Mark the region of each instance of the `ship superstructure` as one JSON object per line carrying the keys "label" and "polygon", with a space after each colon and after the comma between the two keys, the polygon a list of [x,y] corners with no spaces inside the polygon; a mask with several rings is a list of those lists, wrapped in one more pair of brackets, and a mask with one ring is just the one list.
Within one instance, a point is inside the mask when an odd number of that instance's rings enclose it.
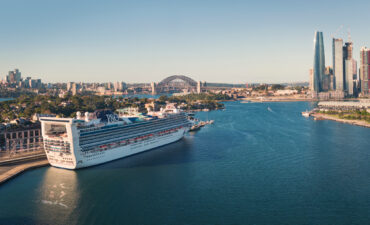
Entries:
{"label": "ship superstructure", "polygon": [[57,167],[70,169],[74,169],[96,165],[120,158],[135,154],[177,141],[182,138],[189,129],[191,125],[185,113],[181,112],[177,112],[169,114],[165,113],[159,116],[143,116],[139,117],[127,116],[118,116],[109,112],[102,111],[95,114],[89,113],[85,113],[84,119],[79,112],[76,118],[40,118],[42,126],[42,131],[45,151],[50,164]]}

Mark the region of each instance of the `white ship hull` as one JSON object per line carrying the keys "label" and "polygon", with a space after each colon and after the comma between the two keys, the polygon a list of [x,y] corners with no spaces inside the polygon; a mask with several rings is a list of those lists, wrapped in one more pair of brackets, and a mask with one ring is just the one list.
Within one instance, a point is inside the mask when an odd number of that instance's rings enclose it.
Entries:
{"label": "white ship hull", "polygon": [[183,137],[185,133],[185,129],[183,128],[174,133],[168,134],[164,136],[157,137],[128,145],[111,149],[98,153],[87,155],[88,157],[81,155],[76,158],[77,163],[76,168],[86,167],[101,164],[107,162],[132,155],[146,151],[168,144],[175,142],[179,140]]}
{"label": "white ship hull", "polygon": [[52,166],[69,169],[75,169],[97,165],[128,156],[139,153],[177,141],[181,139],[189,129],[191,124],[187,119],[185,114],[172,114],[162,119],[155,119],[147,121],[126,124],[121,121],[110,123],[97,123],[88,124],[80,120],[71,118],[42,118],[41,120],[45,151],[49,162]]}

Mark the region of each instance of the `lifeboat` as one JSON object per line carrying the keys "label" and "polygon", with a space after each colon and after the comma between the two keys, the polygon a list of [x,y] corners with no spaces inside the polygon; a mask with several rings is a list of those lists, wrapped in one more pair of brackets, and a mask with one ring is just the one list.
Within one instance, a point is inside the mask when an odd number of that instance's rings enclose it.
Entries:
{"label": "lifeboat", "polygon": [[109,144],[110,148],[113,148],[117,146],[117,143],[113,143]]}

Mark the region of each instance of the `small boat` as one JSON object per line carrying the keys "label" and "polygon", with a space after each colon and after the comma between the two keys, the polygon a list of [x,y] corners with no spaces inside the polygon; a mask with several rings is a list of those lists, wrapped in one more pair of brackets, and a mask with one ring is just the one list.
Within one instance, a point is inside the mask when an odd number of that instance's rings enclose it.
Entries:
{"label": "small boat", "polygon": [[302,116],[306,117],[310,117],[310,112],[306,111],[304,112],[302,112]]}
{"label": "small boat", "polygon": [[193,125],[190,129],[189,131],[196,131],[200,130],[201,126],[197,125]]}

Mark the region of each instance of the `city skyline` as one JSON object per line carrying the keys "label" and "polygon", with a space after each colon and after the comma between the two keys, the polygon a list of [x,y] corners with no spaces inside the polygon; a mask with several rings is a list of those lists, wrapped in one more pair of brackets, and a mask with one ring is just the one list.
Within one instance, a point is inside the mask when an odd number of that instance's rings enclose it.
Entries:
{"label": "city skyline", "polygon": [[[0,37],[2,48],[0,55],[0,75],[3,79],[8,71],[17,67],[27,76],[38,77],[46,82],[89,82],[122,81],[131,83],[150,82],[158,82],[170,75],[183,74],[198,80],[228,83],[273,83],[307,81],[308,68],[312,67],[312,32],[316,30],[324,31],[325,62],[332,62],[331,52],[332,36],[341,24],[344,28],[334,36],[347,42],[347,30],[350,26],[353,42],[353,58],[359,62],[360,48],[369,45],[368,37],[370,32],[365,29],[368,15],[364,14],[358,15],[360,9],[370,5],[367,1],[357,1],[351,4],[340,3],[333,1],[299,3],[288,1],[258,3],[239,1],[228,2],[224,1],[200,2],[191,1],[175,3],[168,1],[142,3],[109,1],[105,4],[94,2],[86,4],[67,1],[59,3],[17,1],[4,3],[0,11],[0,26],[8,34]],[[13,16],[13,9],[17,9],[17,16]]]}

